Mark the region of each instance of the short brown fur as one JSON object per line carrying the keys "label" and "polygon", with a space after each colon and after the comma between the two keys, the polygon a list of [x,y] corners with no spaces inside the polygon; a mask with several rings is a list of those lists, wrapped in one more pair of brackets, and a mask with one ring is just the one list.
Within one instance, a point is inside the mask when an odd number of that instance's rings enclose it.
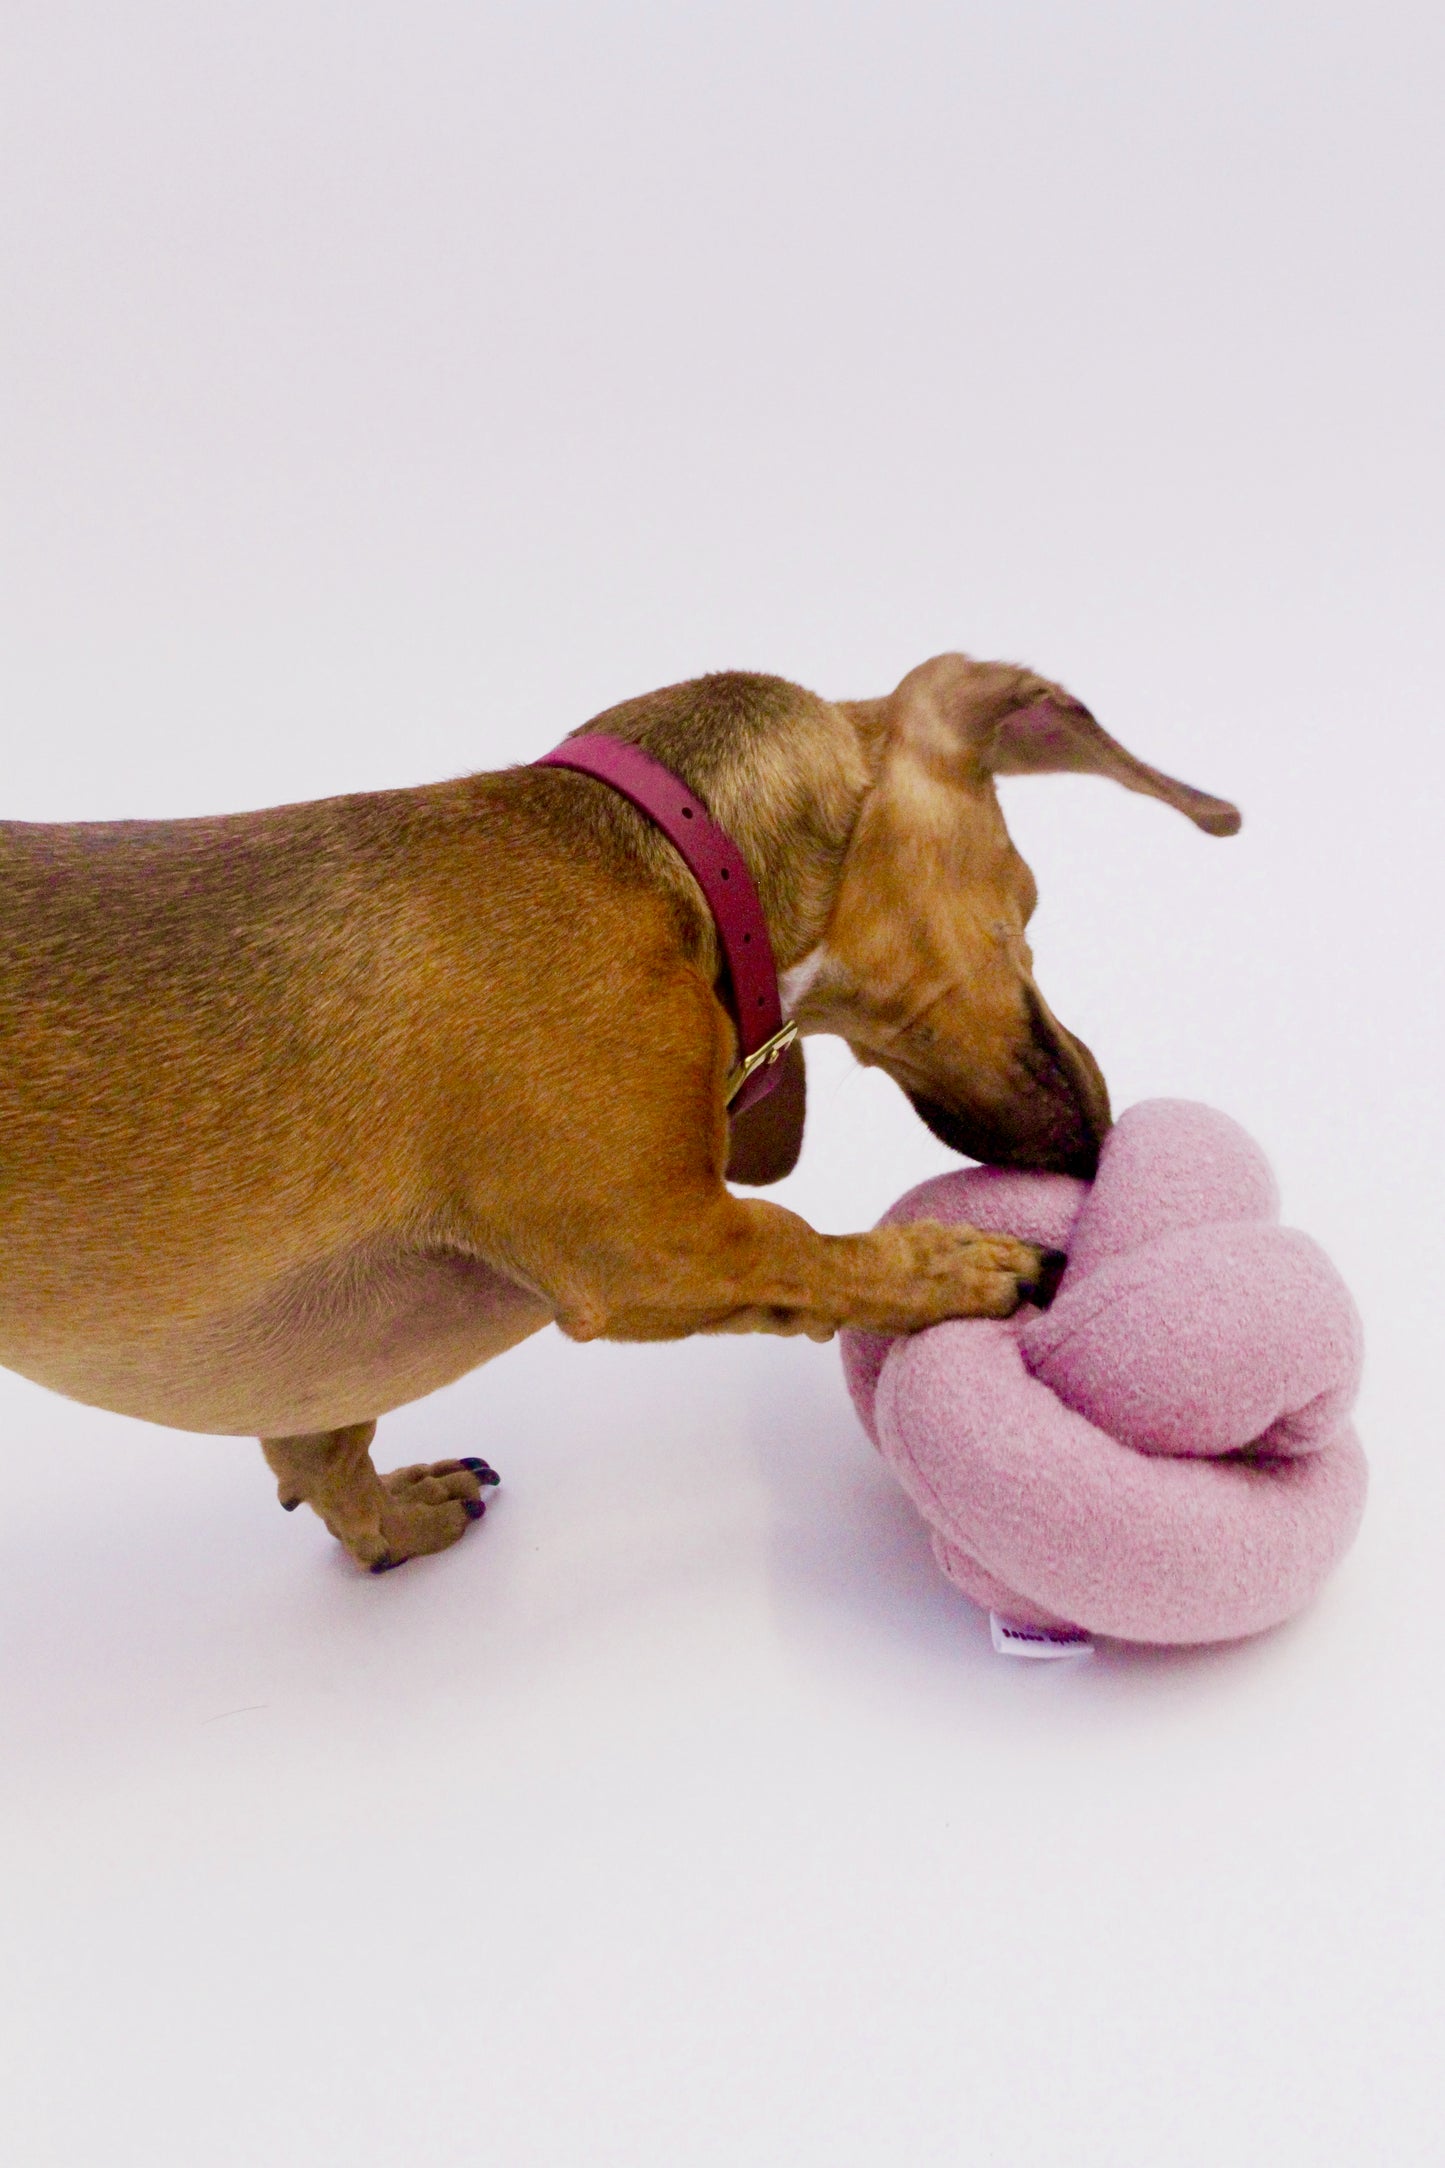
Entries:
{"label": "short brown fur", "polygon": [[[724,1086],[735,1052],[712,923],[693,880],[665,838],[606,787],[568,770],[526,768],[207,821],[0,828],[0,1362],[80,1400],[187,1429],[260,1435],[284,1504],[311,1503],[358,1562],[376,1569],[451,1543],[481,1511],[479,1469],[455,1460],[378,1477],[368,1450],[377,1415],[449,1381],[554,1319],[573,1337],[663,1338],[728,1329],[830,1334],[844,1324],[908,1331],[949,1315],[1007,1315],[1039,1270],[1028,1245],[931,1224],[826,1238],[775,1204],[733,1196],[724,1179],[772,1180],[795,1161],[802,1133],[802,1067],[729,1133]],[[724,673],[630,701],[587,726],[635,740],[686,778],[746,853],[802,1031],[835,1031],[896,1078],[939,1134],[982,1157],[1088,1170],[1109,1117],[1102,1078],[1038,996],[1024,930],[1034,887],[1001,822],[993,773],[1084,766],[1163,797],[1221,833],[1233,811],[1132,762],[1061,689],[1027,671],[943,656],[880,701],[832,704],[779,679]]]}

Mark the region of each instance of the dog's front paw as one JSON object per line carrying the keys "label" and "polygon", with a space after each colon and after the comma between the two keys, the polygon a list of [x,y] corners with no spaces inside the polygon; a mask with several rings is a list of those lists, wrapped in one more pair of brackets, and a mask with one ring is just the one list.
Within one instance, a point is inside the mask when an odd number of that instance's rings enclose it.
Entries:
{"label": "dog's front paw", "polygon": [[910,1331],[952,1317],[1004,1319],[1010,1317],[1022,1302],[1048,1286],[1050,1272],[1041,1249],[1010,1236],[925,1221],[893,1229],[902,1240],[913,1311],[901,1329]]}

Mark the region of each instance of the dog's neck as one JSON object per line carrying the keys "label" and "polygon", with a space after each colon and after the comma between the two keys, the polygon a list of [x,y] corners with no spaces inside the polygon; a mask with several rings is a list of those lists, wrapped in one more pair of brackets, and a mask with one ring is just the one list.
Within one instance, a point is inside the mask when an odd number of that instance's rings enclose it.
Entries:
{"label": "dog's neck", "polygon": [[[826,932],[849,844],[877,762],[871,703],[833,705],[782,679],[724,672],[651,694],[594,718],[588,728],[637,743],[685,780],[741,849],[758,888],[784,990],[804,973]],[[657,869],[676,882],[684,877],[674,853],[659,839]]]}

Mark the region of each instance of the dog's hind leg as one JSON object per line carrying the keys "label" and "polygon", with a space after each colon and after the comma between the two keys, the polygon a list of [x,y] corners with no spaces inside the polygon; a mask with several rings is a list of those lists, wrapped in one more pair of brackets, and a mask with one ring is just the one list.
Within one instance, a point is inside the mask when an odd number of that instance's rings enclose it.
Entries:
{"label": "dog's hind leg", "polygon": [[485,1510],[482,1490],[500,1480],[485,1462],[475,1457],[405,1467],[383,1475],[376,1471],[369,1452],[377,1424],[369,1422],[324,1432],[261,1440],[263,1453],[277,1479],[279,1500],[287,1510],[307,1502],[359,1565],[380,1573],[412,1557],[449,1548]]}

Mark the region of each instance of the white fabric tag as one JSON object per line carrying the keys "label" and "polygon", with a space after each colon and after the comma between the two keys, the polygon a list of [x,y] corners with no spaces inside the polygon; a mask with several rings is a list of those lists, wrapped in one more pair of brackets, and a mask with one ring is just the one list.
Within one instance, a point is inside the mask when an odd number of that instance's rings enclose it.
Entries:
{"label": "white fabric tag", "polygon": [[1026,1658],[1047,1660],[1093,1655],[1094,1645],[1088,1634],[1079,1629],[1062,1626],[1048,1627],[1010,1621],[996,1612],[990,1612],[990,1624],[993,1650],[1000,1654]]}

